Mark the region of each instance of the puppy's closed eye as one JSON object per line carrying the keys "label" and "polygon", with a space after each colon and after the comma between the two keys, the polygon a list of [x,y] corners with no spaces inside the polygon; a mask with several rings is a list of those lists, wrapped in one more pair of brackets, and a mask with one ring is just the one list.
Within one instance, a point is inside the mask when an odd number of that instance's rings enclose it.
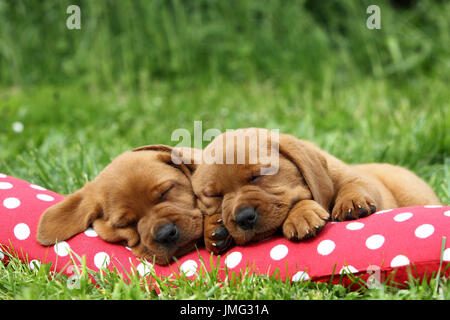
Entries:
{"label": "puppy's closed eye", "polygon": [[204,193],[206,197],[212,198],[216,198],[220,199],[223,198],[223,195],[218,193]]}
{"label": "puppy's closed eye", "polygon": [[175,185],[173,184],[167,188],[161,192],[160,192],[158,200],[160,202],[165,201],[167,198],[167,196],[170,190],[172,190]]}
{"label": "puppy's closed eye", "polygon": [[263,176],[261,175],[252,175],[249,180],[249,183],[254,184],[258,182]]}

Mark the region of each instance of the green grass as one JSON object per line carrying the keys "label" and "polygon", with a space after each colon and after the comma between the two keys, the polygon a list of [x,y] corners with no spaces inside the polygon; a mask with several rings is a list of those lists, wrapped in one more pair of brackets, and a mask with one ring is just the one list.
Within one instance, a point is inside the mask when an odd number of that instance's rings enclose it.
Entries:
{"label": "green grass", "polygon": [[170,277],[158,276],[152,269],[143,277],[134,269],[125,272],[125,276],[114,270],[95,271],[88,269],[82,259],[75,257],[73,261],[79,268],[71,277],[51,271],[51,264],[45,264],[33,269],[12,255],[8,266],[0,264],[0,299],[65,300],[71,299],[84,300],[140,300],[144,299],[161,300],[178,300],[182,299],[197,300],[357,300],[379,299],[404,300],[418,299],[435,300],[450,300],[450,281],[446,278],[440,278],[435,274],[429,275],[423,280],[418,280],[411,277],[406,283],[396,286],[383,284],[374,289],[367,289],[355,278],[351,287],[323,282],[319,283],[308,281],[294,283],[279,278],[276,271],[273,275],[254,275],[247,268],[238,273],[232,272],[223,280],[218,280],[219,265],[210,265],[212,270],[205,272],[207,262],[200,258],[201,264],[193,280],[181,273]]}
{"label": "green grass", "polygon": [[[66,10],[71,1],[23,1],[0,1],[0,171],[43,186],[62,194],[72,193],[93,178],[117,155],[133,147],[156,143],[175,145],[178,141],[171,141],[171,133],[179,127],[193,132],[194,121],[201,120],[204,131],[210,128],[224,130],[251,126],[273,128],[314,142],[336,156],[350,163],[371,162],[387,162],[404,166],[414,171],[430,184],[444,204],[450,204],[450,114],[450,34],[449,3],[445,1],[420,1],[411,9],[395,9],[386,1],[381,1],[382,30],[368,30],[365,26],[366,8],[372,1],[262,1],[254,0],[219,1],[78,1],[82,11],[82,30],[69,31],[65,28]],[[431,278],[429,282],[410,281],[403,289],[386,286],[379,289],[351,291],[339,285],[308,283],[291,283],[264,276],[247,276],[238,284],[228,280],[218,285],[211,273],[209,280],[159,279],[162,294],[156,295],[146,283],[134,276],[128,284],[115,273],[98,274],[86,270],[80,289],[67,289],[66,276],[49,273],[50,265],[34,271],[15,258],[6,266],[0,264],[0,299],[395,299],[450,299],[449,279]],[[14,132],[14,122],[23,123],[23,132]],[[90,284],[88,273],[97,280],[96,285]]]}
{"label": "green grass", "polygon": [[[297,90],[289,85],[277,87],[267,83],[250,83],[243,85],[224,83],[194,87],[180,87],[173,91],[168,83],[156,83],[153,90],[143,93],[126,93],[119,91],[92,93],[77,87],[43,87],[27,90],[19,89],[4,91],[0,94],[10,115],[6,120],[5,133],[0,139],[9,147],[1,152],[0,165],[1,171],[38,184],[57,192],[65,194],[75,191],[87,181],[95,177],[113,157],[132,147],[154,143],[177,144],[170,140],[170,133],[177,128],[186,128],[193,132],[193,120],[203,120],[203,130],[213,127],[222,129],[249,126],[260,126],[276,128],[316,142],[323,147],[348,162],[382,161],[400,164],[412,169],[429,182],[444,203],[450,203],[448,140],[446,133],[449,105],[448,94],[444,84],[427,82],[422,90],[429,92],[426,96],[419,95],[414,87],[394,88],[386,81],[364,81],[349,87],[334,88],[326,87],[316,96],[309,89]],[[15,261],[0,271],[0,297],[7,299],[259,299],[449,299],[450,285],[447,279],[425,283],[411,281],[406,289],[384,287],[379,290],[364,290],[352,292],[343,287],[324,284],[293,284],[265,276],[260,277],[248,276],[239,286],[226,282],[220,286],[212,280],[204,286],[199,280],[177,279],[174,284],[177,288],[157,296],[151,289],[136,278],[126,285],[119,275],[108,273],[95,285],[86,281],[81,290],[70,290],[65,287],[67,279],[62,275],[50,276],[44,271],[31,271],[26,264]],[[12,131],[13,121],[20,121],[25,125],[22,133]],[[168,279],[160,279],[161,283],[170,283]]]}

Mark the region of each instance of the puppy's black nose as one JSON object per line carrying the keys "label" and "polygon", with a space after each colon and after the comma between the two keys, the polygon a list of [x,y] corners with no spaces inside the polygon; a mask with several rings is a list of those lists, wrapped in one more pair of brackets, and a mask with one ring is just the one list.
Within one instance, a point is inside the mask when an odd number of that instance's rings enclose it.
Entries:
{"label": "puppy's black nose", "polygon": [[247,230],[252,229],[255,225],[257,221],[258,217],[258,212],[255,208],[246,206],[243,206],[238,209],[236,214],[235,216],[235,220],[239,227],[245,230]]}
{"label": "puppy's black nose", "polygon": [[164,223],[156,232],[155,237],[155,241],[163,245],[169,246],[170,245],[174,244],[179,238],[179,231],[176,225],[172,223]]}

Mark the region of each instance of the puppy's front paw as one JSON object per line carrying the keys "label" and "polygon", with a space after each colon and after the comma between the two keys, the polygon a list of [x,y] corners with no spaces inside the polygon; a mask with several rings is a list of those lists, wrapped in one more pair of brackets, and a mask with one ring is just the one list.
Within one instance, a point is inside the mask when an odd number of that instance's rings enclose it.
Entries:
{"label": "puppy's front paw", "polygon": [[335,221],[341,221],[352,220],[368,216],[376,211],[377,209],[376,203],[370,196],[363,192],[364,193],[345,193],[342,195],[338,195],[334,206],[332,212],[332,219]]}
{"label": "puppy's front paw", "polygon": [[204,240],[207,250],[215,254],[219,254],[225,251],[231,247],[233,241],[228,231],[223,224],[221,214],[215,214],[213,215],[209,215],[204,217]]}
{"label": "puppy's front paw", "polygon": [[329,218],[329,213],[317,203],[312,200],[302,200],[292,208],[283,224],[282,229],[284,236],[290,240],[295,241],[307,239],[314,237],[321,231],[326,224]]}

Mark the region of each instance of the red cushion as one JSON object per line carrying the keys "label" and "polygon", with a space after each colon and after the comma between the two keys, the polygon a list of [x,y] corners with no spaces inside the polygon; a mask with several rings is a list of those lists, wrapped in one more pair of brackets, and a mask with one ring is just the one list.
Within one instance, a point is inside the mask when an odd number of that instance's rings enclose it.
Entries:
{"label": "red cushion", "polygon": [[[368,217],[353,221],[328,224],[316,238],[297,243],[278,237],[243,247],[232,247],[220,261],[219,266],[237,273],[249,266],[252,272],[271,275],[275,270],[282,279],[288,277],[293,281],[305,280],[341,282],[344,286],[353,282],[345,273],[352,273],[364,280],[377,278],[382,281],[391,277],[397,282],[402,282],[408,279],[408,269],[414,277],[421,278],[437,272],[440,266],[443,237],[450,237],[450,206],[424,206],[392,209],[378,212]],[[0,242],[3,251],[13,249],[24,262],[53,263],[52,269],[58,272],[62,270],[70,276],[73,272],[67,247],[80,256],[86,255],[87,268],[97,270],[105,265],[111,270],[115,266],[119,272],[132,270],[132,264],[143,275],[147,270],[144,263],[134,257],[128,249],[121,245],[108,243],[100,239],[92,229],[88,230],[54,246],[46,247],[40,245],[35,239],[37,226],[40,216],[46,208],[62,200],[63,196],[18,179],[0,173]],[[210,270],[210,253],[201,247],[198,252],[194,251],[180,258],[177,263],[170,266],[153,266],[157,274],[167,276],[180,270],[193,277],[200,267],[199,254],[205,262],[206,269]],[[442,269],[448,277],[450,268],[445,269],[450,261],[450,239],[446,242],[442,257]],[[223,280],[227,272],[221,271],[219,275]],[[7,256],[0,252],[0,258],[6,260]]]}

